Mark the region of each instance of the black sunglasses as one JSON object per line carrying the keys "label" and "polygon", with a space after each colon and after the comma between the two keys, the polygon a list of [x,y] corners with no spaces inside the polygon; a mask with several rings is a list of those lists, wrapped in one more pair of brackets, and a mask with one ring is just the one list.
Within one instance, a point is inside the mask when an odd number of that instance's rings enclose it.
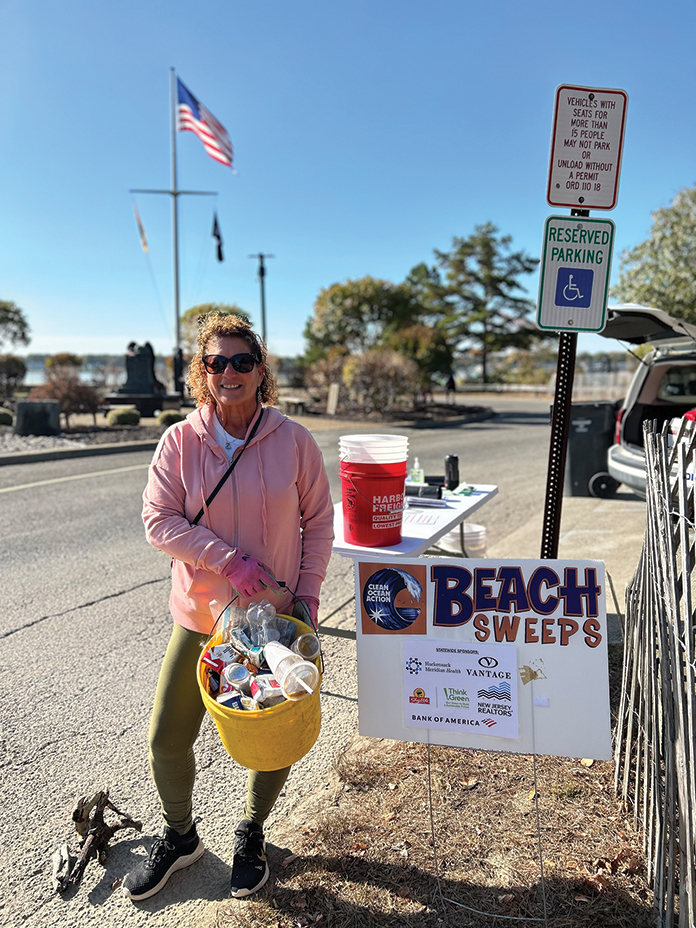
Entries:
{"label": "black sunglasses", "polygon": [[248,373],[252,371],[258,360],[252,353],[240,353],[228,358],[218,354],[205,355],[202,359],[204,367],[209,374],[223,374],[229,362],[234,370],[240,373]]}

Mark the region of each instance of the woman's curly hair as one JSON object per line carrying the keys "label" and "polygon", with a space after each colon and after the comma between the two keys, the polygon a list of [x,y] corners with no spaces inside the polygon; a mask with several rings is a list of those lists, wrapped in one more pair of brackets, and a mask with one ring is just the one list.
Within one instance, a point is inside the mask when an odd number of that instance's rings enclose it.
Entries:
{"label": "woman's curly hair", "polygon": [[212,338],[235,337],[245,340],[252,355],[265,366],[265,373],[258,389],[258,395],[261,402],[266,405],[272,405],[278,400],[278,392],[276,380],[267,363],[267,353],[266,346],[247,321],[241,317],[232,314],[226,315],[212,312],[205,315],[200,319],[197,340],[198,349],[190,363],[187,378],[187,385],[198,406],[215,403],[208,388],[207,375],[202,359],[207,352],[207,348]]}

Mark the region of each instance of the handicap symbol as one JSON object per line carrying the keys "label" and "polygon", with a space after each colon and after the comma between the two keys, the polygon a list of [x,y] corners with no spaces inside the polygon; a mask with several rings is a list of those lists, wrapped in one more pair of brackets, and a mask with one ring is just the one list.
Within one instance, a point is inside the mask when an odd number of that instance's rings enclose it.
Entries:
{"label": "handicap symbol", "polygon": [[594,276],[593,269],[560,267],[557,273],[555,296],[555,306],[565,306],[577,308],[587,308],[591,305]]}
{"label": "handicap symbol", "polygon": [[582,295],[577,285],[573,283],[573,276],[571,273],[567,284],[563,290],[563,295],[568,302],[578,299],[582,299]]}

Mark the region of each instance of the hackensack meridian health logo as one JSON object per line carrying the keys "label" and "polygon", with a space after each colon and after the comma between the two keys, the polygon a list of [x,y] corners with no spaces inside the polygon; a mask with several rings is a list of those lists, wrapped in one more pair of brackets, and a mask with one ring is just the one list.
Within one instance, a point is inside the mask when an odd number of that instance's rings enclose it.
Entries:
{"label": "hackensack meridian health logo", "polygon": [[369,618],[377,625],[388,630],[402,630],[407,628],[419,617],[421,610],[419,603],[422,595],[422,586],[409,572],[395,568],[383,568],[378,570],[370,577],[363,590],[363,604]]}

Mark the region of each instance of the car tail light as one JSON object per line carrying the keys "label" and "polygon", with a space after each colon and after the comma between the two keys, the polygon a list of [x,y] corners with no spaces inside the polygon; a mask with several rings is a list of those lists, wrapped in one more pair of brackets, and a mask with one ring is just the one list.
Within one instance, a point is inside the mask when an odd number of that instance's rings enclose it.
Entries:
{"label": "car tail light", "polygon": [[625,412],[625,408],[623,407],[619,409],[616,418],[615,428],[614,443],[616,444],[620,444],[620,428],[623,415]]}

